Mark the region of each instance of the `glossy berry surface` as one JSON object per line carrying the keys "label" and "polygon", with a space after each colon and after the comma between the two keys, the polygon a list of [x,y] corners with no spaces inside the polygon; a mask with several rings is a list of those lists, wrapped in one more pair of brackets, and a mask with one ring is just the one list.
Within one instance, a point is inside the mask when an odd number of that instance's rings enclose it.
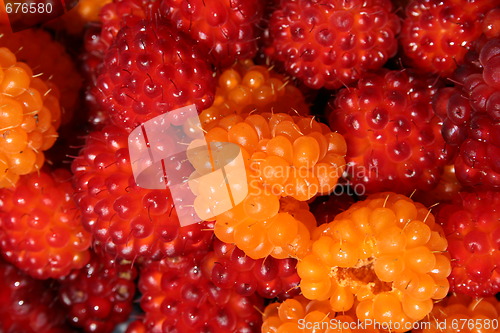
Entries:
{"label": "glossy berry surface", "polygon": [[91,236],[81,225],[79,213],[72,197],[73,191],[70,180],[72,175],[66,170],[60,169],[53,172],[42,171],[21,177],[15,188],[0,190],[0,246],[4,257],[18,268],[32,276],[39,279],[56,278],[67,275],[71,270],[80,268],[88,262],[90,255],[88,249],[91,244]]}
{"label": "glossy berry surface", "polygon": [[350,182],[355,186],[359,184],[368,194],[388,190],[408,194],[417,189],[428,191],[437,185],[444,167],[452,157],[453,149],[446,145],[441,135],[441,121],[434,114],[431,103],[438,86],[435,77],[415,74],[410,71],[382,71],[365,75],[355,87],[342,89],[330,103],[330,127],[345,136],[347,144],[347,170]]}
{"label": "glossy berry surface", "polygon": [[122,28],[116,37],[112,45],[107,51],[104,58],[104,65],[97,80],[94,92],[98,101],[102,101],[102,107],[109,113],[111,121],[117,126],[130,130],[151,118],[187,105],[195,104],[200,110],[208,106],[213,102],[214,92],[214,83],[210,67],[204,60],[203,54],[198,51],[194,43],[187,36],[167,25],[145,20],[134,25]]}
{"label": "glossy berry surface", "polygon": [[224,243],[216,239],[214,242],[214,249],[212,253],[208,255],[205,261],[206,268],[210,275],[212,281],[217,287],[225,289],[233,289],[239,294],[245,296],[249,296],[255,293],[264,298],[273,299],[273,298],[286,299],[298,295],[300,291],[298,287],[300,280],[296,270],[297,260],[292,258],[278,259],[271,257],[255,260],[245,255],[245,253],[232,244]]}
{"label": "glossy berry surface", "polygon": [[198,42],[199,49],[210,56],[212,63],[221,68],[231,65],[238,59],[249,59],[256,55],[259,26],[263,13],[264,1],[260,0],[253,1],[237,0],[161,0],[160,13],[167,19],[179,30],[188,34]]}
{"label": "glossy berry surface", "polygon": [[266,50],[267,55],[274,59],[283,63],[289,75],[299,78],[309,87],[317,89],[324,87],[330,89],[335,89],[354,82],[360,78],[364,72],[379,68],[397,52],[397,41],[395,37],[399,32],[400,27],[399,19],[392,11],[392,5],[390,1],[384,0],[370,0],[366,1],[352,0],[348,1],[338,0],[328,0],[314,1],[310,0],[288,1],[279,1],[278,7],[271,17],[269,24],[270,45]]}
{"label": "glossy berry surface", "polygon": [[61,285],[59,289],[59,296],[63,304],[68,308],[69,316],[69,322],[74,326],[83,328],[85,332],[112,332],[116,325],[127,320],[131,312],[133,299],[136,287],[134,281],[137,276],[137,272],[133,264],[124,260],[115,260],[98,254],[94,254],[87,265],[78,270],[74,270],[69,274],[61,279]]}
{"label": "glossy berry surface", "polygon": [[200,120],[203,125],[207,127],[210,122],[219,120],[231,114],[262,113],[284,113],[294,115],[307,115],[310,113],[309,108],[301,91],[286,77],[280,74],[268,66],[256,65],[251,60],[239,61],[239,62],[222,72],[217,78],[217,83],[216,92],[213,104],[200,113]]}
{"label": "glossy berry surface", "polygon": [[128,150],[127,131],[109,124],[103,130],[90,133],[79,155],[72,163],[73,181],[76,203],[81,212],[83,226],[93,234],[94,243],[101,245],[109,254],[133,261],[139,258],[152,258],[158,260],[166,256],[177,256],[195,250],[208,248],[213,234],[209,231],[209,223],[195,224],[180,228],[179,223],[169,190],[150,190],[139,187],[133,177]]}
{"label": "glossy berry surface", "polygon": [[[450,333],[458,331],[466,333],[481,332],[489,333],[498,332],[498,327],[496,323],[500,320],[500,302],[493,297],[477,298],[472,298],[469,296],[458,294],[452,294],[441,302],[436,304],[429,316],[429,324],[419,329],[412,330],[412,332],[419,333]],[[485,325],[477,324],[484,321]],[[457,323],[466,323],[465,325]]]}
{"label": "glossy berry surface", "polygon": [[[216,216],[215,235],[221,240],[227,243],[234,243],[249,256],[254,259],[264,258],[269,255],[279,259],[302,256],[309,240],[309,235],[316,222],[308,207],[304,202],[318,195],[331,193],[344,169],[345,140],[340,134],[331,132],[326,125],[322,124],[307,116],[293,116],[286,114],[264,113],[260,114],[238,115],[228,116],[207,126],[206,138],[208,142],[229,142],[239,145],[245,160],[248,188],[248,192],[243,201],[227,211]],[[204,200],[220,200],[221,199],[199,196]],[[204,206],[197,207],[195,202],[195,209],[203,210]],[[199,188],[204,185],[200,181]]]}
{"label": "glossy berry surface", "polygon": [[[381,331],[366,323],[358,329],[356,329],[356,321],[358,320],[355,314],[351,312],[336,313],[331,307],[328,301],[319,301],[315,300],[311,301],[302,296],[297,296],[292,299],[288,299],[280,303],[272,303],[267,306],[264,312],[263,317],[262,333],[287,332],[306,332],[307,330],[317,332],[346,332],[359,333],[364,332],[377,333]],[[328,323],[322,325],[323,322]]]}
{"label": "glossy berry surface", "polygon": [[62,309],[62,305],[57,299],[57,294],[52,288],[53,281],[43,281],[35,279],[22,272],[12,265],[0,259],[0,277],[2,282],[0,285],[0,300],[3,304],[0,308],[0,330],[4,332],[45,333],[64,333],[72,331],[65,324],[65,315]]}
{"label": "glossy berry surface", "polygon": [[0,38],[0,47],[8,47],[16,56],[18,61],[28,64],[31,68],[34,75],[45,82],[52,91],[52,95],[56,96],[60,102],[61,113],[60,118],[61,123],[65,124],[71,121],[73,114],[78,106],[79,92],[83,83],[76,64],[74,60],[64,46],[43,29],[30,29],[12,33],[4,33]]}
{"label": "glossy berry surface", "polygon": [[147,264],[141,271],[138,287],[142,294],[141,306],[145,313],[144,323],[147,331],[162,332],[184,332],[188,333],[209,332],[239,332],[260,332],[261,316],[258,311],[263,308],[263,300],[255,295],[249,296],[238,295],[234,290],[217,288],[204,274],[202,268],[203,253],[195,255],[165,259]]}
{"label": "glossy berry surface", "polygon": [[102,7],[98,14],[99,18],[98,24],[92,24],[87,27],[84,36],[84,44],[85,52],[82,56],[83,64],[83,70],[93,84],[94,83],[101,69],[104,64],[103,59],[106,52],[112,44],[121,27],[131,26],[144,19],[152,18],[153,13],[158,12],[160,0],[114,0]]}
{"label": "glossy berry surface", "polygon": [[440,207],[436,220],[442,225],[447,237],[449,244],[448,250],[452,259],[452,271],[449,278],[452,291],[470,295],[474,297],[493,296],[500,291],[500,250],[498,246],[500,241],[500,197],[497,192],[460,192],[456,197],[453,203]]}
{"label": "glossy berry surface", "polygon": [[498,163],[500,156],[500,142],[498,133],[500,133],[500,79],[498,75],[500,68],[500,39],[496,38],[485,42],[478,42],[475,49],[468,53],[466,63],[457,70],[455,74],[457,82],[456,86],[442,89],[437,95],[434,104],[434,109],[437,115],[443,120],[442,135],[446,142],[457,147],[459,151],[454,163],[457,178],[465,187],[474,187],[489,190],[498,190],[500,186],[500,170]]}
{"label": "glossy berry surface", "polygon": [[369,196],[366,200],[357,202],[344,212],[337,215],[332,222],[319,226],[313,233],[313,241],[310,252],[297,265],[297,270],[301,280],[300,287],[303,296],[311,300],[328,301],[333,311],[342,312],[354,309],[358,319],[376,321],[382,323],[411,323],[425,318],[432,309],[434,300],[439,300],[447,295],[449,287],[447,278],[451,270],[450,261],[446,254],[447,241],[441,228],[434,220],[434,216],[423,206],[402,195],[391,193],[379,193]]}
{"label": "glossy berry surface", "polygon": [[18,61],[15,54],[7,48],[0,48],[0,99],[2,108],[0,114],[0,188],[9,188],[15,186],[20,176],[39,171],[43,166],[45,159],[43,151],[52,147],[57,137],[57,132],[61,119],[61,111],[58,98],[54,91],[42,80],[34,75],[32,69],[26,64]]}
{"label": "glossy berry surface", "polygon": [[495,8],[495,1],[485,0],[474,0],[470,1],[450,0],[441,1],[435,0],[413,0],[406,7],[400,40],[405,55],[413,66],[430,73],[437,73],[444,76],[450,76],[458,65],[462,64],[466,53],[471,48],[472,42],[478,38],[483,31],[482,23],[488,10]]}

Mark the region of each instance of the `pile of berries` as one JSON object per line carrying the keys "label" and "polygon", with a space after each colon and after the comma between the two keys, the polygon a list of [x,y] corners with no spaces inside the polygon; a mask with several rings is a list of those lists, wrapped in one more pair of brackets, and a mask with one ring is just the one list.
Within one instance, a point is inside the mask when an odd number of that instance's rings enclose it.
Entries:
{"label": "pile of berries", "polygon": [[500,332],[500,0],[81,0],[73,10],[58,18],[18,32],[0,34],[0,302],[0,332],[25,333],[346,333]]}

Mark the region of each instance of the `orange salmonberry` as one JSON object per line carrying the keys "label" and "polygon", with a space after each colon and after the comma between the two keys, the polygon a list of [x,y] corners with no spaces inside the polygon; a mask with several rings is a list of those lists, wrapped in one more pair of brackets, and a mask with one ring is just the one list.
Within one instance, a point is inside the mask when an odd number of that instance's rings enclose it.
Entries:
{"label": "orange salmonberry", "polygon": [[259,65],[255,65],[251,60],[245,60],[237,63],[232,67],[225,70],[219,76],[215,99],[212,106],[202,111],[200,115],[200,119],[203,124],[207,124],[211,122],[222,118],[228,115],[255,112],[261,113],[263,112],[284,113],[305,115],[309,114],[309,108],[305,101],[304,97],[298,88],[291,84],[287,78],[275,72],[271,68]]}
{"label": "orange salmonberry", "polygon": [[30,67],[23,62],[17,62],[16,56],[8,48],[0,48],[0,179],[0,188],[10,187],[15,185],[20,175],[25,175],[40,170],[44,162],[44,151],[50,148],[55,142],[60,121],[60,110],[59,101],[57,97],[44,81],[34,75]]}
{"label": "orange salmonberry", "polygon": [[81,223],[80,216],[72,196],[71,173],[63,168],[48,172],[44,169],[38,173],[34,173],[21,177],[16,187],[11,189],[0,189],[0,249],[4,258],[26,273],[38,279],[58,278],[68,275],[72,269],[79,269],[86,265],[90,257],[89,247],[92,241],[91,234],[86,231]]}
{"label": "orange salmonberry", "polygon": [[462,294],[453,294],[435,305],[429,316],[426,320],[419,324],[417,329],[412,330],[413,333],[453,333],[457,332],[466,333],[494,333],[500,331],[500,301],[494,297],[490,297],[475,299]]}
{"label": "orange salmonberry", "polygon": [[[248,192],[244,200],[228,211],[216,217],[215,234],[221,240],[227,243],[234,243],[249,256],[256,259],[270,255],[276,258],[300,257],[306,254],[310,239],[310,233],[316,225],[316,221],[305,202],[317,195],[329,194],[334,188],[344,169],[346,148],[345,140],[341,135],[331,132],[326,125],[316,122],[313,117],[301,116],[293,116],[283,113],[264,113],[247,115],[230,115],[207,126],[206,138],[208,142],[229,142],[239,145],[245,164],[248,187]],[[201,203],[206,201],[195,201],[195,210],[204,209]],[[197,186],[204,192],[211,192],[201,183]]]}
{"label": "orange salmonberry", "polygon": [[422,204],[414,202],[405,196],[393,193],[380,193],[369,196],[366,200],[354,204],[347,210],[337,215],[331,223],[321,225],[313,233],[313,241],[310,253],[299,261],[297,268],[301,281],[300,287],[304,296],[314,300],[328,300],[334,311],[347,311],[354,307],[359,320],[372,320],[381,323],[400,323],[391,327],[393,331],[406,328],[414,322],[425,318],[433,308],[433,300],[439,300],[446,296],[449,286],[447,278],[451,271],[450,260],[444,252],[448,246],[441,227],[435,223],[433,215]]}
{"label": "orange salmonberry", "polygon": [[367,323],[360,322],[353,311],[344,313],[333,311],[328,301],[308,300],[302,296],[298,296],[294,298],[285,300],[283,303],[273,303],[268,305],[265,310],[263,316],[263,324],[261,330],[262,333],[297,333],[301,332],[328,333],[376,333],[381,331],[375,325]]}
{"label": "orange salmonberry", "polygon": [[17,61],[24,62],[30,66],[34,74],[45,81],[52,93],[60,100],[61,110],[61,124],[67,123],[71,120],[74,110],[77,106],[80,93],[80,89],[83,81],[71,57],[66,51],[63,45],[52,38],[48,32],[41,29],[29,29],[18,32],[4,34],[0,36],[0,47],[6,47],[16,54]]}

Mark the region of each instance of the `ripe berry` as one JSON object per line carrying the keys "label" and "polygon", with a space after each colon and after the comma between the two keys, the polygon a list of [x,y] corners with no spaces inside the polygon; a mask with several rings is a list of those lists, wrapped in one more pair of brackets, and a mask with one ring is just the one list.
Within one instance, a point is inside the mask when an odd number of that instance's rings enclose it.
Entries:
{"label": "ripe berry", "polygon": [[321,301],[328,300],[333,311],[339,312],[355,309],[356,315],[361,321],[370,320],[382,323],[409,323],[423,319],[432,310],[433,300],[438,300],[446,296],[449,286],[447,278],[450,272],[450,261],[444,252],[448,246],[441,227],[435,223],[433,215],[423,206],[402,195],[391,193],[380,193],[369,196],[365,201],[357,202],[344,212],[337,215],[331,223],[321,225],[313,233],[313,241],[310,252],[297,265],[297,270],[301,280],[300,286],[303,295],[308,299]]}
{"label": "ripe berry", "polygon": [[309,87],[317,89],[324,87],[330,89],[335,89],[354,82],[362,76],[364,72],[380,68],[390,57],[394,56],[397,50],[397,42],[395,38],[400,28],[399,19],[392,11],[392,3],[387,0],[349,1],[337,0],[315,1],[308,0],[288,1],[281,0],[279,7],[273,14],[269,22],[270,45],[265,52],[274,59],[283,62],[289,75],[300,78]]}
{"label": "ripe berry", "polygon": [[24,62],[31,67],[33,74],[38,78],[43,80],[51,91],[51,95],[55,96],[60,102],[61,108],[60,115],[57,116],[63,124],[69,123],[75,110],[78,106],[80,91],[82,84],[82,78],[78,72],[74,62],[61,43],[53,39],[49,33],[41,29],[28,29],[19,32],[2,34],[0,38],[0,47],[6,47],[12,51],[17,57],[17,61]]}
{"label": "ripe berry", "polygon": [[21,177],[15,188],[0,190],[0,246],[4,257],[18,268],[34,277],[39,279],[54,278],[65,276],[73,269],[81,268],[88,262],[90,255],[88,249],[91,243],[91,235],[86,232],[81,224],[80,216],[72,197],[71,175],[67,170],[60,169],[50,173],[42,171]]}
{"label": "ripe berry", "polygon": [[198,42],[198,48],[210,56],[212,63],[221,68],[231,65],[238,59],[249,59],[254,57],[257,51],[257,43],[259,30],[258,26],[263,14],[263,0],[254,1],[238,0],[161,0],[160,14],[172,22],[177,29],[186,33]]}
{"label": "ripe berry", "polygon": [[493,190],[500,189],[500,168],[497,162],[500,158],[500,140],[498,136],[500,128],[500,79],[497,74],[500,70],[500,37],[487,41],[477,41],[477,48],[467,53],[467,62],[456,70],[456,75],[457,86],[442,89],[436,96],[434,107],[435,112],[443,121],[442,133],[445,140],[448,144],[455,146],[460,150],[454,162],[457,179],[465,186]]}
{"label": "ripe berry", "polygon": [[391,71],[383,70],[376,73],[367,74],[358,82],[357,87],[346,88],[340,91],[330,105],[331,110],[330,121],[331,128],[345,136],[347,143],[347,170],[350,182],[355,186],[359,184],[368,194],[383,191],[394,191],[400,193],[409,194],[416,189],[428,191],[437,185],[444,167],[452,156],[452,149],[446,145],[441,135],[441,124],[439,118],[434,115],[431,104],[432,98],[437,89],[437,83],[434,77],[416,74],[409,71]]}
{"label": "ripe berry", "polygon": [[59,296],[64,304],[68,307],[69,320],[74,326],[83,328],[87,332],[112,332],[116,325],[127,320],[132,310],[132,303],[135,291],[134,281],[137,273],[132,263],[122,260],[115,260],[94,254],[88,264],[79,270],[74,270],[69,274],[61,279],[61,285],[59,291]]}
{"label": "ripe berry", "polygon": [[58,98],[45,82],[34,76],[31,68],[23,62],[17,62],[15,54],[6,48],[0,48],[0,97],[2,108],[0,114],[0,188],[11,187],[15,186],[20,176],[39,171],[44,163],[44,151],[50,148],[54,143],[57,137],[56,131],[59,126],[61,113]]}
{"label": "ripe berry", "polygon": [[152,18],[154,13],[158,12],[160,0],[114,0],[101,8],[99,14],[100,24],[94,24],[89,26],[85,32],[84,43],[85,53],[83,54],[84,70],[88,77],[90,82],[95,82],[101,68],[104,64],[103,61],[104,55],[112,44],[119,30],[123,27],[133,25],[144,19]]}
{"label": "ripe berry", "polygon": [[[319,225],[333,221],[336,215],[348,209],[356,201],[353,197],[347,194],[348,188],[338,185],[331,196],[321,196],[317,198],[311,205],[311,211],[314,215]],[[345,190],[346,192],[339,192],[339,194],[335,193],[337,188],[339,188],[343,191]]]}
{"label": "ripe berry", "polygon": [[72,35],[81,35],[88,24],[96,24],[99,20],[99,14],[103,6],[113,1],[111,0],[79,0],[75,7],[58,18],[50,21],[46,25],[60,33],[63,31]]}
{"label": "ripe berry", "polygon": [[214,88],[212,73],[202,54],[196,48],[195,44],[187,37],[173,28],[157,21],[150,21],[144,20],[135,25],[122,28],[118,34],[113,44],[105,54],[103,67],[97,80],[95,93],[97,100],[101,100],[103,108],[108,111],[112,122],[117,126],[130,130],[144,122],[159,115],[186,105],[195,104],[200,110],[206,108],[213,102]]}
{"label": "ripe berry", "polygon": [[76,203],[81,212],[83,226],[93,234],[94,242],[103,246],[109,254],[133,261],[139,257],[152,258],[158,260],[166,256],[176,256],[196,250],[208,248],[213,234],[207,230],[211,228],[209,222],[180,227],[169,190],[150,190],[139,187],[135,182],[131,167],[127,141],[128,135],[126,131],[111,125],[89,135],[85,145],[72,163],[73,183]]}
{"label": "ripe berry", "polygon": [[0,331],[5,332],[40,333],[66,333],[71,331],[65,324],[65,314],[62,306],[56,296],[54,281],[43,281],[32,278],[19,270],[14,266],[7,263],[0,259],[0,300],[2,304],[0,308]]}
{"label": "ripe berry", "polygon": [[[287,332],[351,332],[364,332],[377,333],[381,331],[367,322],[359,322],[356,314],[351,311],[349,312],[336,313],[331,307],[328,301],[319,301],[315,300],[311,301],[302,296],[297,296],[292,299],[288,299],[281,303],[272,303],[267,306],[264,312],[263,317],[262,333]],[[357,329],[355,327],[363,327]]]}
{"label": "ripe berry", "polygon": [[209,107],[200,113],[200,120],[202,124],[207,125],[212,121],[218,120],[230,114],[259,113],[268,112],[306,115],[309,114],[309,108],[305,101],[304,97],[299,89],[289,82],[290,79],[284,77],[268,67],[255,65],[251,60],[245,60],[239,62],[222,72],[218,77],[218,83],[213,104]]}
{"label": "ripe berry", "polygon": [[261,316],[258,311],[263,307],[263,300],[255,295],[249,296],[242,296],[229,289],[221,289],[213,285],[208,278],[203,275],[202,270],[203,255],[197,254],[195,255],[164,259],[158,262],[151,262],[144,266],[140,273],[139,288],[142,294],[141,307],[145,312],[144,322],[148,332],[184,332],[188,333],[209,332],[260,332]]}
{"label": "ripe berry", "polygon": [[412,66],[430,73],[438,73],[444,76],[450,76],[457,66],[461,64],[467,51],[471,46],[473,41],[477,39],[482,33],[482,22],[487,12],[496,6],[495,1],[485,0],[474,0],[464,2],[460,0],[412,0],[406,8],[406,16],[403,22],[400,40],[404,52]]}
{"label": "ripe berry", "polygon": [[498,246],[500,242],[500,228],[499,224],[500,214],[500,198],[497,192],[460,192],[455,198],[453,203],[444,205],[440,208],[436,217],[438,222],[443,225],[449,245],[448,250],[452,259],[452,271],[449,279],[452,291],[470,295],[474,297],[494,295],[500,291],[500,251]]}
{"label": "ripe berry", "polygon": [[[215,226],[215,235],[225,243],[234,243],[249,256],[255,260],[270,255],[278,259],[302,256],[309,240],[309,231],[315,226],[316,222],[307,205],[301,207],[300,201],[306,201],[317,195],[327,194],[332,191],[344,169],[345,140],[340,134],[331,132],[326,125],[318,123],[312,117],[298,116],[293,117],[287,114],[262,113],[258,114],[229,116],[208,125],[206,137],[208,142],[231,142],[239,145],[245,161],[248,187],[248,193],[244,200],[228,211],[217,216]],[[195,201],[195,210],[199,211],[205,206],[196,204],[212,200],[209,195],[198,195],[199,202]],[[286,207],[291,200],[295,203]],[[200,183],[198,187],[203,188],[204,184]],[[290,200],[281,200],[288,196]]]}
{"label": "ripe berry", "polygon": [[216,239],[214,242],[214,251],[205,258],[205,268],[212,281],[217,287],[225,289],[229,288],[234,290],[239,294],[245,296],[249,296],[255,293],[262,297],[271,299],[275,298],[284,299],[292,297],[299,293],[298,285],[300,281],[296,271],[296,260],[291,258],[283,259],[277,259],[270,257],[263,259],[254,260],[246,256],[244,252],[232,244],[224,243]]}
{"label": "ripe berry", "polygon": [[412,199],[421,203],[428,207],[435,205],[437,203],[446,203],[451,202],[453,198],[462,188],[462,187],[456,176],[455,171],[454,165],[451,164],[444,167],[443,173],[438,184],[435,188],[430,191],[426,191],[418,190],[412,195]]}

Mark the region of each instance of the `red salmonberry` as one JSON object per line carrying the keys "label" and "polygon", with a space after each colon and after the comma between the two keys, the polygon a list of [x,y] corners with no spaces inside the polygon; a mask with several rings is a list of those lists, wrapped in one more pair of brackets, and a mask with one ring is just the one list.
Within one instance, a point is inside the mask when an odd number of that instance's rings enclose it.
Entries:
{"label": "red salmonberry", "polygon": [[157,260],[167,256],[177,256],[195,250],[208,248],[213,234],[210,230],[210,223],[195,224],[180,228],[169,190],[152,190],[141,188],[136,184],[132,171],[128,148],[128,134],[125,130],[110,125],[89,135],[85,145],[72,163],[73,179],[76,202],[81,212],[84,227],[94,235],[94,242],[102,245],[109,254],[133,261],[140,257],[152,258]]}
{"label": "red salmonberry", "polygon": [[139,289],[142,293],[141,306],[145,313],[144,322],[147,330],[153,332],[183,332],[188,333],[211,332],[218,333],[231,332],[260,332],[261,316],[258,310],[263,307],[263,300],[255,295],[245,297],[237,294],[234,290],[217,288],[202,272],[201,254],[165,259],[159,262],[152,262],[148,264],[141,270],[139,282]]}
{"label": "red salmonberry", "polygon": [[323,87],[331,89],[335,89],[354,82],[361,77],[364,72],[380,68],[390,57],[394,56],[397,50],[397,42],[395,37],[399,32],[400,27],[399,19],[392,11],[392,3],[387,0],[370,0],[366,1],[356,0],[323,0],[319,1],[305,0],[291,1],[283,0],[279,3],[279,7],[273,14],[269,22],[270,45],[266,51],[271,58],[283,62],[289,75],[300,78],[309,87],[317,89]]}
{"label": "red salmonberry", "polygon": [[65,324],[65,315],[63,307],[57,299],[56,286],[53,281],[43,281],[32,278],[19,270],[14,266],[5,262],[0,259],[0,301],[2,305],[0,308],[0,331],[5,332],[40,333],[66,333],[71,331]]}
{"label": "red salmonberry", "polygon": [[446,204],[439,208],[436,221],[442,224],[449,244],[448,250],[452,259],[452,271],[449,278],[452,291],[470,295],[474,297],[494,295],[500,291],[500,252],[499,248],[500,242],[500,197],[497,192],[460,192],[455,198],[454,203]]}
{"label": "red salmonberry", "polygon": [[296,259],[287,258],[285,259],[276,259],[271,257],[255,260],[245,255],[245,253],[234,245],[215,240],[213,252],[206,257],[205,262],[205,267],[213,283],[220,288],[226,288],[234,290],[239,294],[245,296],[249,296],[255,293],[262,297],[271,299],[275,298],[284,299],[292,297],[296,295],[300,292],[298,285],[300,281],[296,271]]}
{"label": "red salmonberry", "polygon": [[400,40],[404,53],[408,58],[411,64],[415,67],[430,73],[438,73],[444,76],[450,76],[457,66],[461,64],[467,51],[471,46],[473,41],[482,34],[482,22],[487,12],[496,6],[495,1],[487,0],[473,0],[469,1],[453,0],[412,0],[406,8],[406,16],[403,22]]}

